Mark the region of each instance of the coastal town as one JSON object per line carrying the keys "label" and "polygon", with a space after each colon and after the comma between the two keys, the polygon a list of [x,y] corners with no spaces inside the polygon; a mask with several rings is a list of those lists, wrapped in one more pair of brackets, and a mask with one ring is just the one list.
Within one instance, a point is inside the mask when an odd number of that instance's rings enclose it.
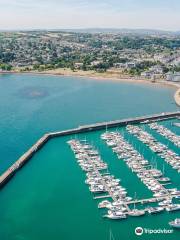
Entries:
{"label": "coastal town", "polygon": [[126,77],[135,77],[149,79],[153,81],[159,79],[176,82],[180,82],[180,39],[179,34],[167,33],[148,33],[114,32],[85,32],[61,31],[22,31],[18,32],[0,32],[0,72],[14,71],[21,72],[28,72],[33,71],[42,72],[68,69],[73,72],[89,72],[113,74]]}
{"label": "coastal town", "polygon": [[180,0],[60,0],[2,0],[0,6],[0,132],[1,139],[0,150],[0,240],[140,240],[180,240]]}

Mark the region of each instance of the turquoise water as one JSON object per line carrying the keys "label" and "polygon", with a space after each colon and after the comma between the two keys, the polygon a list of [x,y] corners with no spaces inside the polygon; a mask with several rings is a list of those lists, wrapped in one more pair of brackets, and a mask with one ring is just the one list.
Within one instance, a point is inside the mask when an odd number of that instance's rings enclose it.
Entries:
{"label": "turquoise water", "polygon": [[[148,228],[170,228],[167,224],[169,220],[179,216],[178,213],[169,214],[165,213],[153,216],[138,218],[129,218],[124,221],[112,221],[102,218],[103,212],[97,208],[97,204],[84,181],[86,177],[77,164],[66,142],[70,138],[64,137],[51,140],[16,175],[0,192],[0,240],[28,240],[51,239],[55,240],[88,239],[109,239],[109,232],[111,228],[115,239],[177,239],[179,235],[177,231],[169,235],[143,235],[143,237],[136,237],[134,233],[135,227],[140,226]],[[0,126],[1,139],[0,150],[1,154],[0,163],[1,172],[20,156],[24,151],[45,132],[64,129],[84,124],[161,112],[178,110],[173,100],[174,90],[170,88],[136,84],[118,83],[114,81],[99,81],[80,78],[26,75],[2,75],[0,79]],[[87,139],[98,147],[104,161],[108,163],[110,172],[122,180],[122,185],[127,187],[129,196],[134,196],[135,190],[138,198],[151,196],[151,193],[127,167],[124,162],[119,160],[99,137],[101,132],[86,133]],[[179,175],[175,175],[170,166],[166,166],[166,170],[173,181],[173,186],[177,186],[179,182]],[[150,161],[151,154],[142,143],[139,147]],[[126,138],[137,146],[133,137],[125,133]],[[179,131],[176,127],[172,131]],[[84,138],[83,133],[79,138]],[[158,168],[162,167],[161,161]]]}
{"label": "turquoise water", "polygon": [[89,80],[83,78],[33,75],[0,75],[0,134],[1,138],[0,151],[1,155],[0,160],[0,172],[4,171],[8,166],[24,152],[43,134],[48,131],[53,131],[75,127],[84,124],[113,120],[142,115],[167,111],[173,111],[178,109],[173,101],[174,89],[165,87],[149,85],[126,83],[120,83],[115,81]]}

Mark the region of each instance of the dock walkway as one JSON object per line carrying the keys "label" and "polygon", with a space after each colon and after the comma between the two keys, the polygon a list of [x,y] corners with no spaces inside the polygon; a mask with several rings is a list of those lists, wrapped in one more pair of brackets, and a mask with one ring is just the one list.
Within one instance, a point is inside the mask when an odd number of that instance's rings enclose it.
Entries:
{"label": "dock walkway", "polygon": [[165,199],[166,198],[171,198],[180,197],[180,194],[173,195],[169,194],[165,194],[167,195],[163,195],[162,197],[156,197],[144,199],[138,199],[127,202],[127,205],[139,203],[144,204],[149,203],[158,202]]}

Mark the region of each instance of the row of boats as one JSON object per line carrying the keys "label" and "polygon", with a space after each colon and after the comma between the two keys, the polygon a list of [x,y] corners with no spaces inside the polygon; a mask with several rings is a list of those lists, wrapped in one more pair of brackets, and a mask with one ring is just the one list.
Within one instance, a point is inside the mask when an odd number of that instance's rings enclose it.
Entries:
{"label": "row of boats", "polygon": [[171,165],[173,169],[176,169],[179,173],[180,171],[180,156],[171,150],[165,145],[159,142],[149,133],[145,131],[138,126],[132,125],[128,125],[126,128],[128,132],[135,136],[141,141],[145,144],[155,153],[156,153],[162,158],[170,165]]}
{"label": "row of boats", "polygon": [[165,127],[155,122],[156,123],[152,123],[148,125],[149,127],[157,132],[164,137],[172,142],[177,146],[180,147],[180,136],[178,136],[174,133]]}
{"label": "row of boats", "polygon": [[[180,136],[178,136],[174,133],[165,127],[155,122],[147,125],[151,128],[150,129],[154,130],[167,139],[172,142],[177,146],[180,147]],[[180,218],[176,218],[175,220],[169,222],[169,225],[175,228],[180,228]]]}
{"label": "row of boats", "polygon": [[107,208],[107,213],[104,217],[112,219],[124,219],[128,216],[140,216],[145,215],[146,211],[151,214],[160,212],[164,210],[164,206],[154,207],[150,207],[146,209],[142,210],[136,209],[134,203],[134,208],[132,209],[129,208],[127,203],[128,203],[134,200],[131,197],[127,196],[127,192],[125,188],[120,185],[120,179],[117,179],[112,175],[106,173],[102,173],[108,166],[102,160],[99,155],[97,150],[93,149],[92,145],[85,143],[78,140],[69,140],[68,143],[73,151],[76,159],[82,170],[86,172],[87,179],[85,181],[86,184],[89,185],[89,189],[92,193],[97,194],[105,193],[109,194],[103,197],[110,196],[113,201],[104,200],[98,204],[98,208]]}
{"label": "row of boats", "polygon": [[[100,136],[101,138],[106,141],[107,145],[112,148],[115,153],[117,153],[119,159],[123,159],[129,167],[153,193],[154,197],[150,199],[145,199],[141,202],[145,203],[158,202],[159,206],[153,207],[148,207],[144,209],[137,209],[135,206],[136,202],[140,202],[139,200],[133,199],[127,195],[127,190],[121,184],[121,180],[116,178],[108,172],[108,165],[102,160],[98,151],[85,140],[72,139],[67,142],[70,146],[75,155],[77,162],[81,168],[86,174],[86,178],[85,182],[89,187],[90,192],[94,193],[96,198],[106,198],[98,204],[98,208],[102,208],[107,209],[107,214],[104,216],[111,219],[123,219],[128,217],[126,216],[144,216],[146,213],[153,214],[161,212],[165,210],[170,211],[175,211],[180,209],[180,204],[174,204],[172,201],[173,197],[177,197],[180,196],[180,192],[176,189],[168,189],[164,188],[163,184],[170,182],[169,178],[163,176],[162,172],[152,167],[146,159],[142,156],[117,132],[106,132]],[[134,204],[134,208],[132,210],[129,206],[130,204]],[[111,197],[111,200],[107,200],[107,197]]]}
{"label": "row of boats", "polygon": [[164,177],[161,171],[154,168],[151,168],[151,166],[147,160],[134,149],[132,145],[129,144],[119,132],[105,132],[105,133],[101,135],[101,138],[106,141],[107,145],[112,148],[113,152],[117,154],[118,158],[124,160],[125,162],[132,171],[135,172],[140,179],[147,187],[147,188],[153,192],[153,196],[159,201],[158,205],[164,208],[162,209],[163,208],[153,209],[158,212],[164,209],[168,211],[172,211],[179,210],[180,208],[180,204],[173,204],[172,202],[172,198],[175,197],[180,196],[180,190],[179,192],[176,188],[170,189],[166,189],[162,184],[167,181],[170,181],[170,179],[166,177]]}
{"label": "row of boats", "polygon": [[75,155],[75,157],[82,170],[86,172],[87,179],[85,181],[86,184],[89,185],[89,189],[92,193],[97,194],[109,194],[105,196],[109,196],[114,200],[112,202],[105,200],[98,204],[98,208],[107,208],[109,213],[105,216],[111,219],[121,219],[126,218],[126,214],[128,210],[128,205],[127,207],[125,203],[132,200],[132,198],[127,196],[127,192],[125,188],[120,185],[120,179],[116,179],[114,176],[107,173],[103,173],[104,170],[107,170],[108,167],[106,163],[104,163],[99,155],[97,150],[93,149],[93,147],[85,142],[74,139],[74,140],[67,141]]}

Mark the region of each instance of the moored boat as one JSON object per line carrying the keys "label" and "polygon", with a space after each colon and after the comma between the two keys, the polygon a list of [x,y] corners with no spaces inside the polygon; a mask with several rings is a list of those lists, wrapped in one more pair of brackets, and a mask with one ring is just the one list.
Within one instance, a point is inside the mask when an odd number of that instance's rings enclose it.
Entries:
{"label": "moored boat", "polygon": [[164,207],[149,207],[147,210],[149,214],[155,214],[163,211],[164,209]]}
{"label": "moored boat", "polygon": [[134,209],[129,212],[128,213],[129,216],[143,216],[145,213],[145,211],[143,210]]}
{"label": "moored boat", "polygon": [[171,226],[175,228],[176,228],[180,229],[180,218],[175,219],[174,221],[170,221],[169,224]]}

